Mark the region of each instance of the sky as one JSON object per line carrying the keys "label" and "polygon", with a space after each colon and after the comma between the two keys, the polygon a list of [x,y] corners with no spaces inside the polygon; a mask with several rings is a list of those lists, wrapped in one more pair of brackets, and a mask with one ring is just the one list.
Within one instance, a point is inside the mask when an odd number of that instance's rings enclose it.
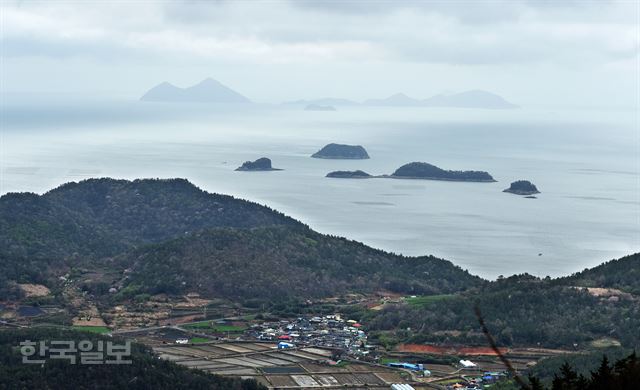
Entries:
{"label": "sky", "polygon": [[274,103],[290,100],[324,97],[338,97],[360,100],[385,97],[400,91],[416,98],[474,89],[490,90],[517,104],[601,107],[637,107],[639,89],[640,3],[636,1],[549,1],[537,0],[481,1],[310,1],[191,1],[24,1],[0,0],[1,42],[0,89],[7,99],[16,94],[36,94],[46,97],[83,97],[137,99],[151,87],[165,80],[183,88],[210,76],[257,102]]}

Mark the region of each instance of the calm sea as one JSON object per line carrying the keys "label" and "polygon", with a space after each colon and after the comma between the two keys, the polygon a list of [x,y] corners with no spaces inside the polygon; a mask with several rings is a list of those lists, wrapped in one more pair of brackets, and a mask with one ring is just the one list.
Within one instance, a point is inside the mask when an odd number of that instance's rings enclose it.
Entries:
{"label": "calm sea", "polygon": [[[71,103],[24,102],[17,99],[2,108],[2,127],[0,192],[27,191],[42,193],[65,182],[94,177],[136,178],[157,177],[184,177],[209,192],[226,193],[271,206],[306,223],[318,231],[348,237],[385,250],[408,255],[432,254],[449,260],[472,272],[487,278],[526,272],[541,276],[561,276],[640,250],[640,149],[637,114],[631,111],[527,108],[514,110],[354,107],[331,112],[304,112],[300,107],[259,105],[246,107],[87,101]],[[489,171],[498,183],[465,183],[386,179],[353,180],[324,178],[329,171],[361,169],[372,174],[390,173],[404,163],[423,160],[446,169]],[[372,159],[358,161],[313,159],[308,156],[329,142],[360,144],[367,149]],[[542,192],[535,200],[501,192],[518,178],[532,181]],[[265,156],[271,158],[274,166],[285,170],[274,172],[234,172],[242,162]]]}

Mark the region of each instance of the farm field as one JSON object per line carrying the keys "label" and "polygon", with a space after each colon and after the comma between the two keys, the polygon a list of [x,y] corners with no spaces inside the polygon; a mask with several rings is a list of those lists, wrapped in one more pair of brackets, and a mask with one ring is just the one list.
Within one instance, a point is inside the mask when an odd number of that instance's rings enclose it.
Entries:
{"label": "farm field", "polygon": [[181,346],[169,345],[157,346],[153,349],[160,357],[189,367],[201,369],[215,374],[253,378],[271,388],[287,387],[293,389],[301,389],[313,387],[348,387],[376,389],[388,389],[391,383],[411,381],[409,374],[379,365],[350,362],[346,364],[329,364],[334,350],[316,347],[305,347],[293,349],[277,349],[277,345],[273,343],[247,342],[216,342],[198,346],[192,345]]}
{"label": "farm field", "polygon": [[104,326],[72,326],[72,329],[80,331],[102,334],[103,334],[111,332],[111,331],[108,327]]}

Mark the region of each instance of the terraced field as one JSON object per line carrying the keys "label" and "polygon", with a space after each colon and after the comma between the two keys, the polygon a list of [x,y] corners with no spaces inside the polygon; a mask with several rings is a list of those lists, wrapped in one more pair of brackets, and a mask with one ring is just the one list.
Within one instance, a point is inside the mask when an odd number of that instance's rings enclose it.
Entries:
{"label": "terraced field", "polygon": [[365,388],[375,390],[388,389],[392,383],[406,383],[410,378],[402,372],[381,366],[355,362],[340,366],[329,364],[333,351],[327,348],[307,347],[292,349],[277,349],[276,344],[255,342],[214,342],[195,345],[164,345],[153,348],[161,357],[192,368],[197,368],[216,374],[252,378],[272,389],[278,388],[295,389],[321,388],[326,389],[349,388]]}

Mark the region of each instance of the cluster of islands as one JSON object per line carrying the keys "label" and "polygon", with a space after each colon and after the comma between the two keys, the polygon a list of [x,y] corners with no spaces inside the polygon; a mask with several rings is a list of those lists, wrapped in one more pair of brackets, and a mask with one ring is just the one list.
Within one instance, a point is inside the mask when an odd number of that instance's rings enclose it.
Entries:
{"label": "cluster of islands", "polygon": [[[446,170],[425,162],[410,162],[399,167],[392,174],[372,175],[362,170],[346,171],[331,171],[325,176],[329,178],[354,179],[387,178],[404,179],[439,180],[446,181],[492,183],[497,181],[487,172],[471,170],[464,171]],[[350,145],[331,143],[310,156],[313,158],[326,159],[360,160],[371,158],[362,145]],[[534,184],[526,180],[518,180],[511,183],[510,187],[502,191],[505,192],[524,196],[528,198],[535,198],[535,194],[540,193]],[[278,171],[283,169],[274,168],[269,158],[263,157],[253,161],[246,161],[235,171]]]}
{"label": "cluster of islands", "polygon": [[[372,106],[407,107],[444,107],[502,109],[516,108],[517,106],[491,92],[475,90],[452,94],[441,94],[425,99],[416,99],[400,93],[381,99],[369,99],[360,103],[346,99],[326,98],[311,100],[300,100],[282,103],[286,105],[303,106],[305,111],[335,111],[337,106],[353,106],[357,105]],[[243,104],[251,103],[251,100],[214,79],[208,78],[195,85],[185,88],[181,88],[166,82],[160,84],[150,90],[141,97],[141,101],[154,102],[175,102]],[[331,178],[354,179],[383,178],[437,180],[463,182],[481,182],[488,183],[497,181],[487,172],[470,170],[464,171],[447,170],[425,162],[410,162],[398,168],[391,174],[373,175],[361,170],[330,172],[325,176]],[[310,157],[320,159],[335,159],[352,160],[369,159],[370,157],[365,148],[359,145],[350,145],[330,143]],[[512,183],[504,192],[535,198],[539,192],[535,185],[525,180],[519,180]],[[244,162],[236,171],[281,171],[282,169],[273,167],[270,158],[262,157],[256,160]]]}

